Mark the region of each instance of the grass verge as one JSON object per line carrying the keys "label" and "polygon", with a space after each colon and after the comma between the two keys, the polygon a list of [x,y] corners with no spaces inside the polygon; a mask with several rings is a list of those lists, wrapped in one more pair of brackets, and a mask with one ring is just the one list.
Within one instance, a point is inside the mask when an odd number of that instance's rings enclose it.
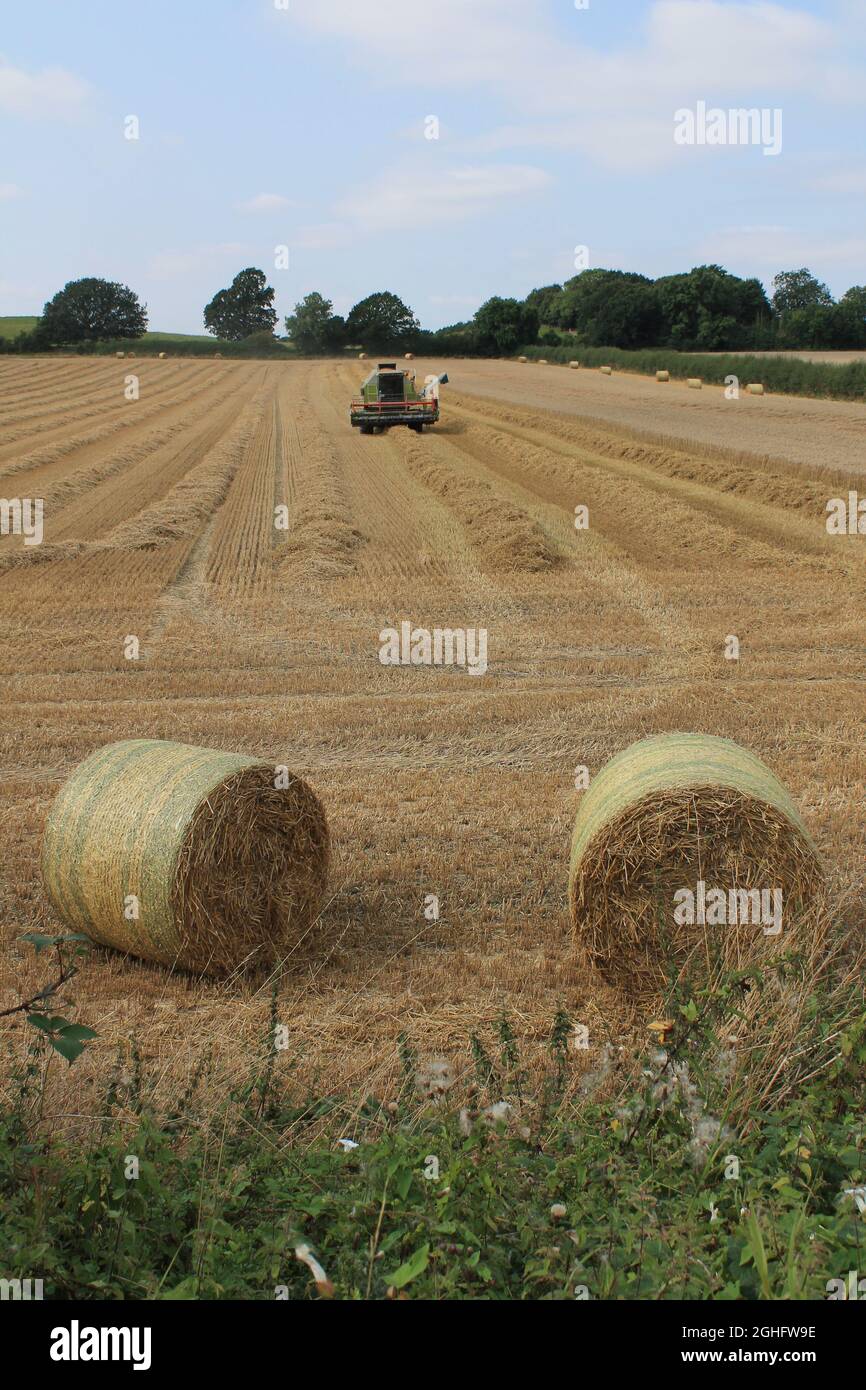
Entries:
{"label": "grass verge", "polygon": [[[47,1298],[88,1299],[644,1299],[731,1300],[827,1298],[835,1280],[866,1270],[866,1215],[856,1198],[866,1179],[866,1024],[862,988],[847,971],[803,998],[798,1042],[774,1102],[765,1097],[766,1068],[775,1065],[773,1021],[762,1023],[771,982],[756,972],[718,977],[698,990],[681,981],[667,999],[668,1020],[641,1049],[587,1038],[562,1009],[552,1024],[544,1073],[527,1078],[510,1018],[503,1014],[489,1037],[472,1036],[466,1058],[468,1080],[462,1090],[448,1063],[419,1061],[405,1037],[400,1040],[402,1091],[397,1099],[296,1095],[290,1055],[279,1052],[279,991],[275,986],[268,1026],[245,1082],[209,1108],[205,1051],[171,1113],[155,1114],[135,1041],[119,1059],[98,1109],[72,1142],[44,1112],[45,1069],[57,1059],[44,1026],[12,1064],[0,1117],[0,1273],[5,1278],[42,1278]],[[730,1033],[748,1014],[754,1022],[741,1068]]]}
{"label": "grass verge", "polygon": [[567,347],[546,347],[542,345],[523,348],[519,351],[533,361],[543,358],[552,363],[565,364],[572,360],[579,360],[583,369],[609,365],[622,371],[654,377],[657,370],[669,370],[672,379],[700,378],[707,384],[727,385],[727,378],[736,377],[742,391],[749,382],[762,382],[769,392],[833,399],[863,401],[866,397],[866,362],[843,364],[819,363],[783,357],[757,357],[740,354],[721,355],[687,354],[665,349],[628,350],[571,346]]}

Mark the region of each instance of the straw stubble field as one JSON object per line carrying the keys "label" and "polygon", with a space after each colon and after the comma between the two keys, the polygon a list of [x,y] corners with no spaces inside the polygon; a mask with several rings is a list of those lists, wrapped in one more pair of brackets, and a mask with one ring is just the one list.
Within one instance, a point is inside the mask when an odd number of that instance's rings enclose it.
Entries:
{"label": "straw stubble field", "polygon": [[[45,543],[25,551],[19,536],[0,539],[3,660],[0,1009],[45,982],[45,966],[16,938],[35,923],[52,922],[38,875],[43,823],[57,789],[83,757],[115,739],[170,739],[283,763],[308,781],[327,808],[333,844],[332,874],[321,922],[288,957],[278,1012],[290,1036],[285,1062],[320,1092],[387,1093],[397,1082],[396,1036],[405,1028],[421,1056],[467,1061],[467,1039],[507,1008],[529,1059],[542,1048],[560,1004],[598,1036],[624,1037],[640,1022],[640,1007],[582,964],[570,937],[567,890],[570,833],[578,803],[575,767],[597,772],[609,757],[644,735],[686,729],[732,737],[758,754],[789,788],[828,865],[831,895],[850,918],[861,890],[866,832],[863,720],[866,671],[866,540],[825,534],[825,501],[856,486],[862,461],[850,441],[866,424],[862,408],[747,400],[722,404],[722,394],[502,363],[450,363],[441,426],[420,438],[404,430],[363,439],[347,427],[346,406],[360,375],[357,364],[17,359],[0,362],[0,494],[46,499]],[[219,1084],[245,1064],[267,1021],[268,987],[259,979],[201,980],[98,949],[66,997],[64,1012],[100,1032],[73,1069],[54,1072],[55,1113],[84,1114],[133,1036],[161,1096],[177,1091],[209,1048]],[[379,631],[405,619],[418,626],[488,629],[488,673],[380,664]],[[140,375],[140,400],[124,400],[124,376]],[[740,661],[724,659],[728,634],[740,638]],[[424,915],[427,894],[440,898],[439,921]],[[657,395],[641,434],[643,390]],[[274,507],[286,506],[289,530],[274,528]],[[578,505],[589,507],[589,529],[573,526]],[[130,635],[141,643],[138,661],[123,655]]]}

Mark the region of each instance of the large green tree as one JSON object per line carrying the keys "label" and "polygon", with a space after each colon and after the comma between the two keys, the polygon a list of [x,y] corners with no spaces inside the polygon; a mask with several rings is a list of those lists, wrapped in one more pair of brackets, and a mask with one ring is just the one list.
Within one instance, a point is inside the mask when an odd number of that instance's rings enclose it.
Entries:
{"label": "large green tree", "polygon": [[526,297],[524,303],[536,311],[540,325],[564,326],[560,321],[562,309],[563,287],[559,283],[533,289]]}
{"label": "large green tree", "polygon": [[640,274],[598,268],[587,270],[569,280],[563,288],[559,311],[559,326],[576,331],[581,341],[590,345],[636,348],[651,345],[659,331],[660,316],[657,299],[652,281]]}
{"label": "large green tree", "polygon": [[829,305],[815,305],[802,309],[794,309],[780,317],[776,345],[784,349],[856,349],[866,347],[866,320],[855,300],[845,300]]}
{"label": "large green tree", "polygon": [[757,280],[743,281],[716,264],[694,267],[689,273],[664,277],[654,282],[663,318],[661,340],[668,346],[685,350],[714,350],[755,347],[755,334],[766,330],[773,314],[762,287]]}
{"label": "large green tree", "polygon": [[142,335],[147,329],[146,307],[140,303],[136,294],[126,285],[93,277],[86,277],[69,283],[45,304],[37,330],[38,338],[45,343],[58,345],[118,338],[134,338]]}
{"label": "large green tree", "polygon": [[206,329],[217,337],[230,341],[239,341],[263,330],[273,331],[277,320],[277,314],[273,307],[274,289],[268,285],[264,272],[250,266],[237,274],[229,287],[218,292],[204,309],[204,321]]}
{"label": "large green tree", "polygon": [[420,325],[412,310],[395,294],[388,292],[377,292],[357,303],[351,310],[346,321],[346,338],[351,343],[356,343],[366,348],[383,350],[405,345],[414,340],[420,330]]}
{"label": "large green tree", "polygon": [[866,286],[853,286],[845,293],[840,301],[840,306],[844,306],[854,315],[866,321]]}
{"label": "large green tree", "polygon": [[520,345],[534,343],[538,333],[539,321],[537,310],[512,298],[493,297],[479,307],[474,319],[474,335],[477,347],[483,352],[494,354],[508,354]]}
{"label": "large green tree", "polygon": [[335,350],[341,345],[345,335],[346,325],[342,317],[333,314],[333,303],[317,292],[312,292],[295,305],[294,313],[286,318],[285,325],[289,337],[301,352],[311,354],[324,353]]}
{"label": "large green tree", "polygon": [[830,307],[834,302],[833,297],[828,287],[817,279],[806,267],[798,270],[782,272],[775,277],[773,283],[774,294],[773,304],[777,314],[784,314],[797,310],[806,310],[815,307]]}

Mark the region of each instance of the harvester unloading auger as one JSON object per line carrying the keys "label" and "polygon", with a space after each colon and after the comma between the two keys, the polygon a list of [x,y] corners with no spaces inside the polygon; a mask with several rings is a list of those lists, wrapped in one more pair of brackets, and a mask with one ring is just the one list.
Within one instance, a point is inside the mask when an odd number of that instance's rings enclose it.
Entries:
{"label": "harvester unloading auger", "polygon": [[380,363],[362,384],[360,397],[352,401],[350,407],[350,424],[360,428],[361,433],[368,434],[397,425],[405,425],[419,433],[439,419],[439,387],[448,382],[447,373],[426,376],[422,392],[418,393],[414,371],[397,368],[396,363]]}

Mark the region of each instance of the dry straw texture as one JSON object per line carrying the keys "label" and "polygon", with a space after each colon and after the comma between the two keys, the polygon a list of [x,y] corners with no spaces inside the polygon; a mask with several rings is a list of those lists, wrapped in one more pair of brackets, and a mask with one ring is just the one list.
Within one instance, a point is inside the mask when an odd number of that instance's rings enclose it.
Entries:
{"label": "dry straw texture", "polygon": [[[730,740],[693,733],[655,736],[632,745],[607,763],[584,795],[574,828],[568,896],[577,938],[609,981],[642,995],[663,989],[671,961],[682,967],[699,953],[708,961],[720,959],[732,967],[749,964],[788,942],[789,929],[814,903],[822,873],[818,853],[786,789],[757,757]],[[710,889],[783,889],[783,929],[779,936],[766,935],[761,924],[691,925],[674,922],[675,892],[682,888],[695,891],[700,880]]]}
{"label": "dry straw texture", "polygon": [[[95,941],[159,963],[220,975],[247,964],[271,964],[302,938],[317,915],[327,879],[329,844],[327,821],[318,799],[302,780],[288,776],[288,788],[275,788],[276,768],[255,758],[164,741],[138,740],[110,744],[84,760],[59,792],[46,825],[42,858],[43,879],[51,901],[68,928],[85,932]],[[131,894],[139,901],[139,920],[124,915]]]}

